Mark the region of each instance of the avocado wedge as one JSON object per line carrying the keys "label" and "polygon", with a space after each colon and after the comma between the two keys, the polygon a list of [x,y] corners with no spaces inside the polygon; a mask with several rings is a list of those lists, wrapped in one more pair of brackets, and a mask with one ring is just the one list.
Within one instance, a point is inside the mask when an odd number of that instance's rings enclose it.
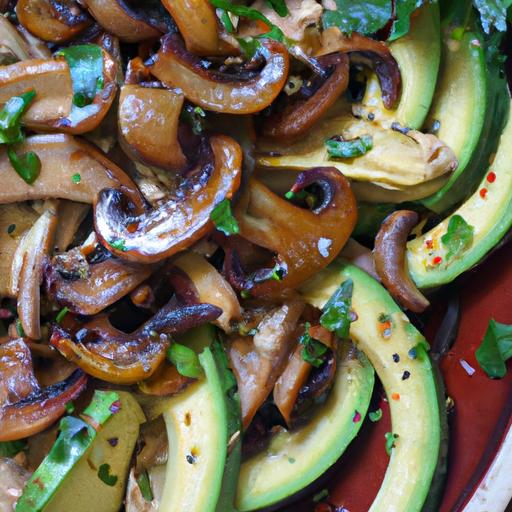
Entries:
{"label": "avocado wedge", "polygon": [[439,7],[437,2],[427,2],[419,11],[415,18],[411,19],[411,30],[407,35],[391,43],[390,49],[400,68],[402,80],[402,93],[400,102],[396,110],[392,111],[386,109],[383,104],[379,82],[376,76],[372,74],[367,83],[365,95],[361,103],[354,105],[353,113],[365,119],[370,118],[386,127],[390,127],[393,122],[398,122],[401,126],[413,129],[421,128],[430,108],[436,84],[439,67],[441,50],[440,23]]}
{"label": "avocado wedge", "polygon": [[[473,195],[454,212],[431,230],[407,244],[407,260],[409,272],[416,285],[420,288],[432,288],[449,282],[478,263],[503,237],[512,225],[512,140],[512,119],[510,115],[507,124],[502,134],[495,158]],[[458,236],[460,246],[458,250],[450,249],[449,241]],[[467,236],[461,238],[462,229]],[[511,102],[508,109],[512,108]]]}
{"label": "avocado wedge", "polygon": [[[310,484],[320,476],[338,459],[358,432],[368,409],[374,383],[374,372],[365,356],[355,350],[351,344],[344,342],[340,348],[338,368],[334,386],[326,402],[317,411],[312,419],[303,427],[295,431],[283,431],[275,435],[265,450],[243,462],[240,471],[236,501],[237,509],[242,512],[255,510],[273,505],[291,496]],[[358,412],[360,421],[353,421]]]}
{"label": "avocado wedge", "polygon": [[453,150],[458,160],[458,166],[449,179],[437,192],[421,201],[423,205],[436,212],[440,213],[459,203],[472,193],[488,164],[490,157],[495,151],[508,114],[508,92],[506,80],[502,72],[503,65],[499,61],[498,43],[493,40],[486,40],[481,30],[471,21],[475,28],[460,36],[460,32],[468,21],[472,19],[472,2],[465,0],[455,0],[450,7],[452,8],[443,21],[443,35],[442,66],[433,104],[425,126],[431,127],[438,125],[437,136]]}
{"label": "avocado wedge", "polygon": [[117,512],[122,504],[128,468],[139,432],[139,425],[146,420],[141,409],[133,397],[127,392],[96,391],[91,403],[84,411],[80,418],[68,416],[61,421],[60,434],[50,452],[30,479],[16,506],[16,512],[61,512],[65,510],[81,511]]}
{"label": "avocado wedge", "polygon": [[427,345],[423,337],[413,326],[385,289],[365,272],[339,260],[322,271],[302,287],[301,292],[306,301],[321,309],[343,281],[352,279],[354,287],[351,306],[359,318],[351,324],[350,335],[359,350],[365,353],[383,384],[390,404],[392,425],[393,446],[387,472],[378,494],[370,508],[370,512],[387,512],[391,510],[413,512],[422,510],[436,510],[439,492],[430,494],[430,489],[440,490],[439,481],[444,477],[445,426],[444,398],[441,393],[432,365],[425,349]]}
{"label": "avocado wedge", "polygon": [[233,503],[241,456],[241,430],[240,407],[236,390],[236,380],[227,365],[227,358],[212,326],[207,326],[193,331],[186,336],[195,350],[202,350],[198,357],[204,372],[204,378],[190,385],[186,391],[167,400],[162,408],[169,441],[169,453],[166,471],[164,491],[159,508],[160,512],[190,511],[213,512],[228,512],[234,509]]}

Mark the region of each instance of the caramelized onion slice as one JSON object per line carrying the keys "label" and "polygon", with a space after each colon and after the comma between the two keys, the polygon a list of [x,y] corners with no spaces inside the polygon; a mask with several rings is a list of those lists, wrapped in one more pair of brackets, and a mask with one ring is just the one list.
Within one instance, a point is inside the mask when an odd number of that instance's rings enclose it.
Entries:
{"label": "caramelized onion slice", "polygon": [[236,338],[229,346],[229,358],[238,383],[238,391],[240,396],[243,426],[246,430],[257,411],[271,392],[278,378],[285,366],[296,341],[296,326],[305,305],[301,302],[295,301],[289,301],[265,316],[258,326],[258,331],[254,337]]}
{"label": "caramelized onion slice", "polygon": [[147,164],[170,170],[182,170],[186,165],[187,161],[178,140],[178,126],[184,99],[183,94],[170,90],[143,87],[136,85],[124,85],[121,89],[119,101],[118,126],[124,150],[135,159]]}
{"label": "caramelized onion slice", "polygon": [[23,123],[29,127],[34,127],[53,122],[66,116],[71,112],[73,93],[70,71],[67,62],[59,60],[45,60],[35,59],[22,61],[6,66],[0,66],[0,104],[5,104],[10,98],[32,90],[36,91],[36,96],[22,118]]}
{"label": "caramelized onion slice", "polygon": [[421,313],[429,306],[429,302],[416,287],[409,274],[406,265],[406,247],[407,239],[411,230],[418,223],[419,217],[415,211],[399,210],[389,215],[383,222],[375,240],[374,257],[376,270],[384,285],[395,299],[404,307],[416,313]]}
{"label": "caramelized onion slice", "polygon": [[220,25],[214,9],[209,0],[162,0],[163,6],[168,10],[178,27],[180,32],[184,39],[188,51],[196,55],[207,56],[225,55],[233,52],[234,48],[219,37]]}
{"label": "caramelized onion slice", "polygon": [[[77,138],[62,134],[53,135],[38,135],[29,137],[17,148],[21,152],[35,151],[41,162],[41,171],[37,180],[31,186],[24,182],[13,169],[10,163],[5,150],[0,151],[0,204],[31,200],[54,198],[68,199],[74,201],[91,204],[101,189],[112,187],[119,188],[129,195],[132,201],[140,207],[144,202],[136,186],[124,172],[93,146]],[[75,182],[74,176],[80,176],[79,184]]]}
{"label": "caramelized onion slice", "polygon": [[57,421],[66,411],[66,405],[77,398],[85,388],[87,383],[87,378],[81,370],[76,370],[71,376],[64,381],[34,392],[18,402],[0,407],[0,442],[9,441],[26,438],[42,431]]}
{"label": "caramelized onion slice", "polygon": [[129,6],[125,0],[83,0],[83,4],[87,7],[90,13],[103,28],[125,42],[139,42],[160,37],[165,30],[165,27],[156,28],[154,24],[161,25],[161,20],[156,21],[150,14],[147,9],[143,9],[136,11]]}
{"label": "caramelized onion slice", "polygon": [[[348,239],[355,226],[357,215],[356,202],[348,182],[340,172],[331,167],[309,169],[299,174],[291,191],[297,193],[313,185],[321,190],[321,202],[315,209],[310,210],[297,206],[273,193],[260,182],[254,179],[250,181],[245,195],[235,209],[235,213],[240,229],[240,235],[247,240],[270,251],[276,255],[273,263],[279,265],[284,272],[284,276],[279,280],[267,279],[262,282],[246,281],[244,288],[254,296],[278,294],[287,289],[293,289],[326,266],[336,257]],[[228,251],[226,255],[226,265],[231,284],[240,288],[240,278],[234,251]]]}
{"label": "caramelized onion slice", "polygon": [[151,73],[167,86],[181,89],[187,99],[205,109],[223,113],[238,114],[249,114],[261,111],[272,103],[284,86],[288,77],[289,61],[288,53],[284,45],[274,40],[263,40],[262,45],[265,65],[255,78],[244,80],[238,79],[234,76],[211,71],[205,68],[200,58],[188,52],[179,34],[167,34],[162,40],[161,48],[148,64]]}
{"label": "caramelized onion slice", "polygon": [[240,146],[231,138],[219,135],[210,137],[210,146],[202,148],[202,158],[197,170],[190,172],[190,180],[185,181],[175,194],[156,208],[139,215],[134,215],[130,206],[121,190],[112,189],[102,191],[95,206],[94,212],[96,231],[102,244],[122,259],[147,263],[159,261],[189,247],[212,229],[213,225],[210,219],[212,211],[222,200],[231,198],[240,185],[242,152]]}
{"label": "caramelized onion slice", "polygon": [[263,130],[263,135],[273,138],[282,139],[289,141],[306,133],[333,105],[338,98],[348,87],[349,75],[349,61],[346,55],[337,53],[319,58],[319,63],[331,74],[313,95],[308,98],[290,102],[283,111],[274,113],[266,120]]}
{"label": "caramelized onion slice", "polygon": [[146,265],[141,265],[130,263],[114,258],[110,258],[90,266],[90,275],[84,278],[74,279],[66,279],[59,272],[55,259],[46,271],[47,290],[50,297],[60,305],[65,306],[73,313],[90,316],[97,314],[107,307],[113,304],[128,294],[151,275],[153,267]]}
{"label": "caramelized onion slice", "polygon": [[381,86],[383,102],[387,109],[391,109],[396,106],[400,98],[401,86],[401,76],[398,64],[392,55],[387,45],[383,42],[365,37],[355,32],[350,36],[346,36],[336,27],[330,27],[322,33],[322,46],[317,55],[320,56],[336,52],[349,53],[351,61],[365,64],[374,70],[378,77]]}
{"label": "caramelized onion slice", "polygon": [[169,334],[184,332],[195,326],[215,320],[221,313],[220,309],[209,304],[201,304],[177,307],[172,300],[145,324],[133,333],[127,334],[113,327],[106,316],[102,315],[90,321],[74,334],[54,325],[50,342],[65,358],[74,363],[92,376],[111,383],[130,385],[146,379],[153,375],[165,359],[170,340]]}
{"label": "caramelized onion slice", "polygon": [[20,23],[33,34],[42,40],[55,43],[61,43],[72,39],[90,25],[91,21],[87,16],[75,17],[72,21],[68,16],[67,20],[55,7],[60,8],[64,2],[60,2],[53,0],[18,0],[16,7],[16,14]]}

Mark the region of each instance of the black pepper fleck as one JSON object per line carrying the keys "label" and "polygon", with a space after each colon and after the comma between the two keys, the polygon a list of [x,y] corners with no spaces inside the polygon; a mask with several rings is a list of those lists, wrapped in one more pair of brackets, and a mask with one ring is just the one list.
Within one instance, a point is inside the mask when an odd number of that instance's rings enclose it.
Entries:
{"label": "black pepper fleck", "polygon": [[186,457],[187,462],[190,464],[195,464],[197,458],[190,454],[187,454]]}
{"label": "black pepper fleck", "polygon": [[368,115],[368,119],[369,121],[373,121],[375,118],[375,114],[373,113],[369,113]]}
{"label": "black pepper fleck", "polygon": [[117,439],[119,438],[112,438],[108,439],[108,444],[109,442],[110,446],[115,447],[117,446],[119,440]]}
{"label": "black pepper fleck", "polygon": [[411,375],[409,371],[404,371],[402,378],[402,380],[407,380],[410,376]]}
{"label": "black pepper fleck", "polygon": [[393,357],[393,361],[396,363],[398,363],[400,361],[400,357],[399,354],[395,353],[392,357]]}

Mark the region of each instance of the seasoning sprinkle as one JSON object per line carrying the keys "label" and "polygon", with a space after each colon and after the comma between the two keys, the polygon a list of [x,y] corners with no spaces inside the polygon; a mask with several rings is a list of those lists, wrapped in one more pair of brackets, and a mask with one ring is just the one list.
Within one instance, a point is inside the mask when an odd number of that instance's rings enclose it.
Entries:
{"label": "seasoning sprinkle", "polygon": [[488,183],[494,183],[496,179],[496,174],[492,171],[490,171],[487,176],[486,178]]}
{"label": "seasoning sprinkle", "polygon": [[399,401],[400,399],[400,394],[398,393],[392,393],[391,398],[395,401]]}
{"label": "seasoning sprinkle", "polygon": [[403,375],[402,376],[402,380],[406,380],[410,378],[410,374],[411,375],[409,371],[404,371]]}
{"label": "seasoning sprinkle", "polygon": [[434,257],[432,261],[433,265],[437,266],[438,265],[442,262],[442,258],[441,256],[437,256],[435,257]]}
{"label": "seasoning sprinkle", "polygon": [[361,421],[362,417],[360,413],[356,410],[353,419],[353,423],[359,423]]}
{"label": "seasoning sprinkle", "polygon": [[10,234],[11,234],[15,231],[16,227],[16,224],[10,224],[7,229],[7,233]]}
{"label": "seasoning sprinkle", "polygon": [[186,457],[187,462],[192,465],[195,464],[197,458],[190,454],[187,454]]}
{"label": "seasoning sprinkle", "polygon": [[398,353],[394,353],[392,357],[393,357],[393,361],[396,363],[398,363],[400,361],[400,357]]}
{"label": "seasoning sprinkle", "polygon": [[488,191],[486,188],[482,188],[481,190],[480,188],[479,194],[482,199],[485,199],[487,195]]}

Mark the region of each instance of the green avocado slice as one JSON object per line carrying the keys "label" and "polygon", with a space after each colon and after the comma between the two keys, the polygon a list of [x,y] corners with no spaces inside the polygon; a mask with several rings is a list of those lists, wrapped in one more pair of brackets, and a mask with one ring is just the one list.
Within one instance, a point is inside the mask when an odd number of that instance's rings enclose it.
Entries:
{"label": "green avocado slice", "polygon": [[295,431],[283,431],[274,436],[266,449],[242,463],[238,484],[236,503],[237,509],[242,512],[255,510],[275,504],[296,493],[316,480],[338,459],[359,431],[369,406],[374,384],[374,371],[364,355],[354,350],[352,344],[344,342],[340,349],[338,367],[334,385],[326,401],[305,426]]}
{"label": "green avocado slice", "polygon": [[[501,137],[495,158],[473,195],[454,212],[431,230],[407,244],[407,265],[412,278],[419,288],[432,288],[449,282],[476,264],[499,242],[512,226],[512,118],[509,114],[509,119]],[[461,239],[461,245],[456,253],[451,254],[445,235],[453,237],[459,234],[453,230],[457,224],[465,226],[465,232],[472,231],[471,235],[466,234],[465,239]],[[451,225],[452,234],[448,234]],[[509,101],[509,112],[512,105]]]}
{"label": "green avocado slice", "polygon": [[227,358],[221,343],[217,340],[214,328],[210,326],[205,326],[186,335],[186,342],[196,350],[202,350],[199,359],[205,375],[202,379],[189,386],[186,391],[167,400],[162,409],[169,441],[169,453],[166,471],[164,490],[159,508],[160,512],[191,511],[214,512],[227,512],[234,510],[233,503],[241,456],[241,430],[240,407],[234,377],[227,365]]}
{"label": "green avocado slice", "polygon": [[442,66],[433,105],[426,125],[432,127],[437,122],[439,127],[436,135],[454,151],[458,160],[458,166],[444,185],[437,192],[421,201],[428,208],[438,213],[444,212],[470,195],[488,164],[491,154],[495,152],[498,142],[497,134],[502,132],[508,112],[508,92],[506,80],[502,72],[502,65],[497,57],[497,43],[493,41],[486,41],[481,30],[477,28],[458,37],[457,32],[464,23],[471,18],[472,3],[465,0],[459,1],[459,9],[455,14],[449,13],[443,23],[444,31]]}
{"label": "green avocado slice", "polygon": [[367,83],[365,95],[361,103],[354,105],[353,111],[355,115],[368,119],[368,115],[372,119],[386,127],[390,127],[393,122],[397,122],[401,125],[413,129],[421,128],[430,108],[436,84],[439,67],[441,51],[440,20],[439,7],[436,1],[423,6],[416,17],[411,20],[411,31],[405,36],[390,43],[390,49],[399,66],[402,79],[402,91],[400,103],[395,111],[386,110],[382,102],[380,86],[376,76],[372,74]]}
{"label": "green avocado slice", "polygon": [[[370,512],[386,512],[390,510],[413,512],[422,510],[428,497],[429,509],[436,510],[440,488],[439,481],[443,479],[445,472],[445,421],[444,402],[434,370],[425,349],[428,345],[423,337],[413,326],[385,289],[365,272],[339,260],[322,271],[303,286],[301,292],[306,301],[321,309],[343,280],[352,279],[354,286],[352,305],[358,319],[351,324],[350,335],[359,350],[365,353],[383,384],[390,404],[392,427],[391,435],[396,435],[386,475],[378,494],[370,508]],[[437,495],[430,495],[430,488],[437,490]]]}

